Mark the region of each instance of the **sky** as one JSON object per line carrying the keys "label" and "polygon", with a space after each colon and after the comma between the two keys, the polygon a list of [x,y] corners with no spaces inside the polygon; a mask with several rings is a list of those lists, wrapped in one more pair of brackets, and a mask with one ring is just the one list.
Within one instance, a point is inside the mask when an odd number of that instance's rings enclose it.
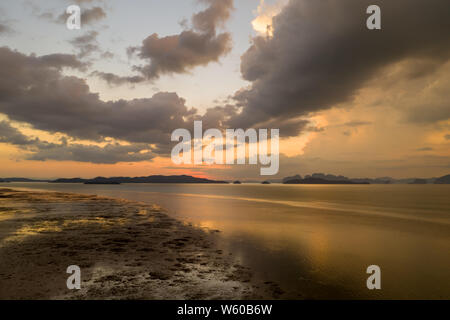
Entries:
{"label": "sky", "polygon": [[[202,120],[205,129],[252,128],[278,128],[280,132],[280,171],[276,177],[321,172],[356,177],[435,177],[450,173],[450,44],[448,40],[450,17],[447,0],[400,0],[396,1],[336,0],[164,0],[48,0],[5,0],[0,3],[0,177],[18,176],[40,178],[112,176],[142,176],[154,174],[189,174],[217,179],[261,179],[259,165],[175,165],[169,157],[172,148],[171,133],[178,128],[193,130],[193,121]],[[79,4],[82,13],[80,31],[66,28],[66,7]],[[376,3],[381,9],[381,30],[368,30],[366,7]]]}

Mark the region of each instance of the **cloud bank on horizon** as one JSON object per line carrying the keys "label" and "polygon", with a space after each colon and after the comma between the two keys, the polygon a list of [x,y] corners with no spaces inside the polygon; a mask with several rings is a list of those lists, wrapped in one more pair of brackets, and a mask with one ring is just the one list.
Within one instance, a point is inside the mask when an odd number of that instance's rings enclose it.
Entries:
{"label": "cloud bank on horizon", "polygon": [[[231,52],[234,35],[226,30],[234,9],[233,0],[203,0],[204,9],[194,14],[179,34],[163,36],[150,32],[140,45],[122,48],[142,64],[131,66],[129,77],[97,70],[93,53],[109,56],[97,41],[101,29],[90,30],[70,40],[75,54],[55,53],[40,56],[22,53],[14,49],[14,36],[7,34],[15,29],[0,22],[0,36],[8,45],[0,48],[0,112],[5,118],[0,124],[0,142],[16,146],[24,152],[23,159],[90,162],[95,163],[139,162],[167,156],[173,144],[170,140],[171,132],[178,128],[192,128],[194,120],[202,120],[205,128],[279,128],[286,142],[308,136],[307,142],[322,139],[322,146],[327,146],[329,153],[313,143],[303,151],[311,156],[334,161],[335,167],[341,162],[346,143],[360,150],[359,159],[374,157],[374,151],[387,157],[394,152],[395,146],[375,141],[383,138],[388,127],[392,135],[407,132],[417,136],[416,143],[428,144],[417,146],[403,138],[397,142],[404,147],[403,153],[396,153],[397,158],[406,157],[413,151],[438,152],[415,160],[415,171],[431,163],[442,170],[449,168],[448,151],[450,124],[449,88],[450,84],[450,19],[447,0],[416,0],[376,1],[382,9],[382,30],[373,32],[365,28],[365,9],[374,1],[346,0],[291,0],[280,6],[258,11],[265,18],[258,21],[271,21],[270,32],[264,35],[261,31],[252,38],[249,48],[241,55],[240,73],[249,85],[230,93],[228,101],[209,108],[204,112],[187,105],[186,100],[175,92],[161,91],[148,98],[106,101],[90,89],[86,77],[99,78],[114,86],[155,84],[162,75],[174,76],[194,72],[195,68],[214,64]],[[108,18],[107,1],[79,0],[80,5],[94,5],[85,11],[85,22],[91,25]],[[26,135],[23,127],[63,136],[59,141],[44,141],[39,137]],[[298,164],[286,158],[284,174],[297,172]],[[382,125],[387,109],[396,123]],[[363,148],[361,140],[363,127],[366,142],[372,150]],[[54,20],[63,18],[44,15]],[[45,9],[36,11],[41,17]]]}

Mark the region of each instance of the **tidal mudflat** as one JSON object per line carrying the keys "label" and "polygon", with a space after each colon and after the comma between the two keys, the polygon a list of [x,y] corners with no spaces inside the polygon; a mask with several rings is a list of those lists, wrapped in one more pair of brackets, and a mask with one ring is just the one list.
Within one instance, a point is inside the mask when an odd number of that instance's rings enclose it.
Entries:
{"label": "tidal mudflat", "polygon": [[[0,188],[0,299],[241,299],[276,298],[281,294],[276,284],[260,282],[253,277],[251,270],[234,262],[233,255],[216,248],[215,241],[216,230],[201,229],[169,217],[161,207],[144,203],[96,196],[54,192],[20,191]],[[81,270],[81,290],[71,290],[67,288],[66,281],[69,276],[66,272],[69,265],[78,265]]]}

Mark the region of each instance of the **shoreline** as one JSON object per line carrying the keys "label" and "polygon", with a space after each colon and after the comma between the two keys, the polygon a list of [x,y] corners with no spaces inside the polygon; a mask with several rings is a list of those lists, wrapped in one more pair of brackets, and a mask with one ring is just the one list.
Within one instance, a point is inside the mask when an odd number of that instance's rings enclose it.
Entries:
{"label": "shoreline", "polygon": [[[0,187],[0,299],[199,299],[278,299],[281,293],[277,285],[256,279],[247,267],[235,263],[232,253],[226,254],[216,246],[216,230],[199,229],[168,216],[161,207],[144,203],[92,195],[44,191],[27,191]],[[81,270],[81,290],[69,290],[65,284],[69,275],[66,270],[69,265],[78,265]]]}

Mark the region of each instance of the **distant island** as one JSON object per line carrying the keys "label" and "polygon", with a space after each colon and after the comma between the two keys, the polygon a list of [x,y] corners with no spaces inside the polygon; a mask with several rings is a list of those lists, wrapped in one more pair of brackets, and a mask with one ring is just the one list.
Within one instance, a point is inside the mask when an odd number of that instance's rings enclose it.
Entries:
{"label": "distant island", "polygon": [[114,181],[96,181],[92,180],[94,181],[88,181],[84,182],[84,184],[91,185],[120,185],[121,183],[122,182]]}
{"label": "distant island", "polygon": [[319,173],[315,173],[311,175],[306,175],[303,179],[299,174],[292,176],[283,178],[281,181],[284,184],[450,184],[450,174],[439,178],[429,178],[425,179],[421,178],[415,178],[395,179],[390,177],[372,178],[349,178],[341,175],[337,176],[336,175]]}
{"label": "distant island", "polygon": [[435,184],[450,184],[450,174],[439,178],[434,181]]}
{"label": "distant island", "polygon": [[371,184],[367,182],[356,182],[349,180],[328,180],[319,178],[315,178],[309,177],[310,178],[300,179],[294,179],[285,181],[284,184]]}
{"label": "distant island", "polygon": [[422,179],[416,178],[418,179],[413,179],[415,180],[409,183],[410,184],[427,184],[427,180],[426,179]]}
{"label": "distant island", "polygon": [[0,182],[49,182],[49,180],[39,179],[20,178],[18,178],[14,177],[12,178],[0,178]]}
{"label": "distant island", "polygon": [[224,184],[229,183],[225,181],[221,181],[211,180],[204,178],[199,178],[191,176],[185,175],[174,175],[170,176],[156,175],[151,176],[143,177],[97,177],[93,179],[71,178],[60,178],[49,182],[54,183],[73,183],[96,184],[110,184],[133,183],[201,183],[220,184]]}

